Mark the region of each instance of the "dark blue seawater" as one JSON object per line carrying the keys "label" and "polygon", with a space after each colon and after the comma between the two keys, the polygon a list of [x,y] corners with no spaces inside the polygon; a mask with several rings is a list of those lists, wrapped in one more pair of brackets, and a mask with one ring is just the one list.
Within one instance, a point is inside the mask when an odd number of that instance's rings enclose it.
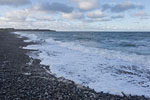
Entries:
{"label": "dark blue seawater", "polygon": [[[123,51],[121,52],[135,53],[141,55],[150,55],[150,32],[50,32],[46,33],[42,33],[42,34],[44,37],[45,38],[51,37],[55,40],[57,41],[68,42],[77,42],[82,45],[90,47],[99,48],[101,48],[110,50]],[[40,35],[41,35],[41,33],[37,34]]]}

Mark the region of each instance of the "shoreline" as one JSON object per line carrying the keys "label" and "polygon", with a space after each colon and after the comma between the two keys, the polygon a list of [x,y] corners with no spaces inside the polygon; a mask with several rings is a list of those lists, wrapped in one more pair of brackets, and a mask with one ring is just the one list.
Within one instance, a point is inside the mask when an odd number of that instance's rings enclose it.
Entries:
{"label": "shoreline", "polygon": [[88,100],[99,100],[97,99],[104,100],[118,100],[116,99],[123,100],[150,100],[150,98],[147,98],[143,96],[126,96],[123,92],[123,96],[108,94],[110,93],[97,92],[92,89],[83,86],[79,87],[75,82],[61,78],[58,78],[51,74],[47,73],[45,69],[49,69],[50,71],[49,66],[41,65],[39,59],[34,59],[25,54],[28,53],[32,52],[32,50],[22,49],[24,47],[28,45],[33,43],[29,42],[31,43],[22,42],[27,38],[17,38],[17,35],[4,31],[5,32],[0,32],[0,67],[0,81],[1,85],[0,92],[0,99],[5,100],[12,99],[16,99],[20,100],[24,99],[28,99],[49,100],[79,100],[79,99],[83,100],[87,99]]}
{"label": "shoreline", "polygon": [[52,32],[56,32],[56,30],[44,29],[21,29],[9,28],[0,28],[0,33],[2,31],[7,32],[5,31],[9,32],[13,32],[24,31],[41,31]]}

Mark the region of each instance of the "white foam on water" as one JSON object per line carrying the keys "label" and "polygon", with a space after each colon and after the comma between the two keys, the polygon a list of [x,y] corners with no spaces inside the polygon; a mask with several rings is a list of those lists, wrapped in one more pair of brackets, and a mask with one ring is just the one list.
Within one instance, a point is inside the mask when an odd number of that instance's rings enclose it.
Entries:
{"label": "white foam on water", "polygon": [[33,42],[31,41],[35,42],[39,40],[37,36],[35,34],[31,34],[24,32],[14,32],[12,33],[16,34],[20,36],[19,38],[24,37],[28,37],[28,40],[24,40],[24,42]]}
{"label": "white foam on water", "polygon": [[73,80],[77,83],[87,86],[96,90],[97,91],[101,91],[108,92],[114,94],[120,94],[121,96],[121,92],[123,92],[127,94],[137,95],[141,95],[150,96],[150,57],[148,56],[132,54],[125,53],[111,50],[86,47],[74,42],[67,42],[55,41],[54,39],[50,38],[46,39],[44,43],[36,45],[30,45],[24,48],[29,49],[36,49],[43,52],[39,53],[39,57],[37,57],[41,59],[41,64],[50,65],[50,70],[51,68],[52,73],[54,73],[59,77],[63,76],[67,79]]}

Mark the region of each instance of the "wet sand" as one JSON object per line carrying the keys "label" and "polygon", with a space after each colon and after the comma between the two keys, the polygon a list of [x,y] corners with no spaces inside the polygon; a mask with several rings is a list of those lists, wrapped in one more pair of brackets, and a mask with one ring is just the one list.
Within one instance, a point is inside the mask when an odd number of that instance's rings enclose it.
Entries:
{"label": "wet sand", "polygon": [[31,58],[27,55],[25,54],[33,51],[31,50],[26,50],[21,48],[23,47],[33,43],[27,43],[23,42],[25,38],[17,38],[17,35],[5,31],[1,31],[0,34],[0,100],[150,100],[149,98],[145,98],[144,96],[126,96],[124,93],[123,96],[113,95],[107,93],[99,92],[99,93],[94,91],[93,89],[75,84],[73,81],[67,80],[63,78],[58,78],[56,77],[52,74],[47,73],[46,71],[49,70],[49,66],[45,66],[40,64],[40,60]]}

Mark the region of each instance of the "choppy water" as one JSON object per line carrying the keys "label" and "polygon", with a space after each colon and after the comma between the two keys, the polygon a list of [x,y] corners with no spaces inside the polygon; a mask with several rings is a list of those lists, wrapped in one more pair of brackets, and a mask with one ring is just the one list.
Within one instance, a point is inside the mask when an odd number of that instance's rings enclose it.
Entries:
{"label": "choppy water", "polygon": [[37,49],[41,52],[38,57],[42,60],[41,64],[50,65],[50,70],[54,73],[59,77],[62,76],[68,79],[74,80],[77,83],[87,86],[96,90],[97,91],[102,91],[111,93],[116,94],[121,94],[121,92],[128,94],[141,95],[150,96],[150,32],[16,32],[22,36],[30,37],[24,42],[35,41],[41,42],[41,44],[35,45],[30,45],[25,48],[32,49]]}

